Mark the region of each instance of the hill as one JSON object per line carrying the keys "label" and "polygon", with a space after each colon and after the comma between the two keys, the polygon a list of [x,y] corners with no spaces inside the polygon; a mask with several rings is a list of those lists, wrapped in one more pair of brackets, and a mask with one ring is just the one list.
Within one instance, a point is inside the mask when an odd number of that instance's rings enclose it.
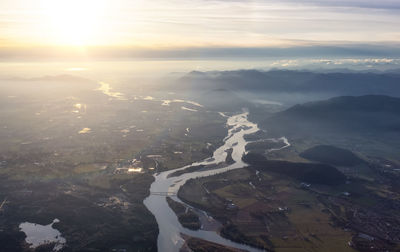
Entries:
{"label": "hill", "polygon": [[248,153],[243,157],[243,161],[256,168],[263,171],[270,171],[282,174],[305,182],[318,184],[335,185],[344,183],[346,179],[344,174],[339,171],[334,167],[324,164],[302,163],[298,163],[283,161],[269,160],[262,155],[253,153]]}
{"label": "hill", "polygon": [[294,106],[284,111],[275,114],[271,117],[263,121],[262,124],[267,125],[271,129],[275,129],[288,134],[292,134],[296,132],[301,132],[306,134],[331,133],[345,133],[349,131],[359,133],[381,133],[396,132],[400,131],[400,98],[378,95],[368,95],[359,97],[349,96],[337,97],[322,101],[312,102]]}
{"label": "hill", "polygon": [[300,153],[300,156],[306,159],[319,162],[333,165],[344,166],[354,166],[365,162],[357,156],[351,151],[333,146],[327,145],[318,145],[304,151],[304,152]]}

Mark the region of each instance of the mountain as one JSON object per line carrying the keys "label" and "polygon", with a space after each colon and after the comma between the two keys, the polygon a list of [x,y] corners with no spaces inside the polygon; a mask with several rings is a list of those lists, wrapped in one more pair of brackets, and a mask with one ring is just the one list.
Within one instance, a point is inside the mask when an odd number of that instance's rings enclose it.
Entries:
{"label": "mountain", "polygon": [[261,94],[266,98],[274,100],[278,100],[287,104],[292,104],[320,99],[325,99],[337,96],[342,96],[379,95],[388,95],[400,97],[400,75],[392,72],[384,72],[380,73],[366,72],[318,72],[283,70],[260,71],[256,70],[238,70],[236,71],[221,71],[201,72],[197,71],[191,72],[179,79],[176,84],[176,88],[181,89],[204,91],[204,90],[225,89],[239,92]]}
{"label": "mountain", "polygon": [[285,133],[306,132],[310,134],[315,134],[318,132],[350,132],[366,133],[389,132],[400,132],[400,98],[378,95],[367,95],[358,97],[350,96],[337,97],[322,101],[312,102],[294,106],[284,111],[275,114],[271,117],[261,122],[262,124],[267,125],[269,129],[276,129]]}
{"label": "mountain", "polygon": [[192,94],[192,98],[197,101],[208,109],[220,111],[232,112],[239,111],[243,108],[246,108],[252,105],[249,102],[237,95],[234,91],[222,88],[218,88],[220,89],[206,90],[198,94]]}

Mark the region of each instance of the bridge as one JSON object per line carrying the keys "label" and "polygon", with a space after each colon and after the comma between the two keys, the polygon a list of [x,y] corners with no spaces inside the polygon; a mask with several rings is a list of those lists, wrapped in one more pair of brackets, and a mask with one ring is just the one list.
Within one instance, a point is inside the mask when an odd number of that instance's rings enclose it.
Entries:
{"label": "bridge", "polygon": [[7,202],[7,198],[6,197],[0,205],[0,211],[1,211],[3,207]]}
{"label": "bridge", "polygon": [[178,194],[171,192],[152,192],[149,194],[153,195],[160,196],[175,196]]}

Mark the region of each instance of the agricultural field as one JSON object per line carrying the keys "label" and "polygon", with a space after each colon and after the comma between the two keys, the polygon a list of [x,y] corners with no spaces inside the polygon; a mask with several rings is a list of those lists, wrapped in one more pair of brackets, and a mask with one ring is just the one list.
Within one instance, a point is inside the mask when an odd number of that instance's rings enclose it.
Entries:
{"label": "agricultural field", "polygon": [[[383,187],[356,180],[345,184],[335,186],[312,184],[308,184],[274,172],[262,171],[250,167],[240,170],[231,171],[225,174],[190,181],[179,191],[179,197],[192,205],[209,212],[224,225],[220,231],[221,235],[240,242],[275,251],[356,251],[356,246],[353,242],[363,231],[362,224],[351,218],[347,214],[355,209],[373,209],[378,203],[389,199],[379,196]],[[399,217],[395,210],[388,210],[392,218],[398,219]],[[375,217],[383,219],[389,217],[378,213]],[[390,243],[382,246],[390,249],[392,245]],[[372,227],[371,232],[380,232]],[[379,225],[378,221],[370,225]],[[400,234],[395,229],[393,232]]]}

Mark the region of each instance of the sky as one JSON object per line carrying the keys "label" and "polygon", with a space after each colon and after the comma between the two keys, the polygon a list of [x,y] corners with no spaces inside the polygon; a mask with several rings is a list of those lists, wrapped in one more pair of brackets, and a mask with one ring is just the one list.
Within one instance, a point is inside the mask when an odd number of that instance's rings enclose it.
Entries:
{"label": "sky", "polygon": [[395,0],[258,0],[116,0],[2,0],[0,4],[0,59],[27,57],[37,58],[50,56],[87,55],[95,57],[179,57],[205,55],[218,55],[222,57],[228,55],[245,56],[293,54],[316,54],[320,53],[341,54],[363,54],[380,55],[386,57],[391,54],[400,55],[400,1]]}

